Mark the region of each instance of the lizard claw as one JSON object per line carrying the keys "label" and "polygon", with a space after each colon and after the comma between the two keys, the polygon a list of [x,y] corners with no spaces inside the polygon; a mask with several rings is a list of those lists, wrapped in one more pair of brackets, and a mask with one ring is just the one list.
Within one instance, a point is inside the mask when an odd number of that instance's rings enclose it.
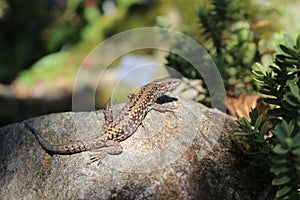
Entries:
{"label": "lizard claw", "polygon": [[90,157],[90,162],[87,163],[87,165],[89,165],[93,163],[98,161],[97,167],[98,166],[99,166],[102,160],[105,158],[106,154],[105,152],[102,152],[98,154],[92,156],[91,154]]}

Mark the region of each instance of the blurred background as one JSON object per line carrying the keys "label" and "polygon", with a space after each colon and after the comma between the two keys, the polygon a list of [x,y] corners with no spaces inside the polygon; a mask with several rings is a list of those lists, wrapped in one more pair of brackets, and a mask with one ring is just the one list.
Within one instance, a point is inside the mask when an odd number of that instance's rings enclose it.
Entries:
{"label": "blurred background", "polygon": [[[134,28],[154,26],[174,29],[184,33],[197,40],[212,56],[222,74],[227,92],[235,96],[254,91],[256,87],[252,80],[251,69],[255,62],[268,63],[276,51],[276,45],[283,40],[283,33],[288,33],[293,39],[298,35],[300,28],[299,18],[300,0],[273,1],[269,0],[262,1],[254,0],[237,1],[231,0],[191,0],[187,1],[181,0],[19,0],[0,0],[0,122],[0,126],[42,114],[72,110],[72,92],[74,79],[78,69],[90,51],[103,40],[123,31]],[[104,79],[104,83],[98,87],[96,98],[97,108],[104,108],[109,98],[113,87],[118,78],[117,74],[134,63],[148,63],[154,58],[175,69],[190,79],[198,79],[175,55],[165,55],[149,50],[141,50],[124,56],[110,65],[108,74]],[[128,81],[124,85],[124,90],[118,93],[121,102],[126,99],[126,93],[136,86],[130,80],[140,81],[138,77],[148,80],[166,73],[160,66],[158,70],[148,71],[146,76],[127,77]],[[226,43],[226,49],[223,48]]]}

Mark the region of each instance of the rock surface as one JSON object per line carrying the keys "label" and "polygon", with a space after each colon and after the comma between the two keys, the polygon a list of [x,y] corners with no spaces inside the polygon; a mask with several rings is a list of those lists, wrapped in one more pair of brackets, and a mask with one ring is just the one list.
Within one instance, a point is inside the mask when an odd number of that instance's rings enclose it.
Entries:
{"label": "rock surface", "polygon": [[[142,124],[133,136],[122,142],[123,153],[119,155],[107,155],[98,166],[96,162],[88,166],[89,156],[96,152],[86,152],[70,155],[49,155],[39,144],[31,133],[20,123],[13,124],[0,128],[0,177],[0,196],[2,200],[15,199],[203,199],[207,200],[234,199],[272,199],[267,195],[271,193],[268,182],[252,167],[248,165],[247,158],[242,155],[240,148],[232,134],[238,129],[236,122],[217,110],[207,108],[197,103],[190,101],[180,100],[176,102],[169,103],[174,111],[162,113],[155,111],[150,111]],[[37,129],[48,141],[59,144],[91,138],[100,132],[105,119],[102,112],[83,112],[77,113],[70,112],[40,116],[26,121]],[[115,105],[114,113],[118,112],[122,105]]]}

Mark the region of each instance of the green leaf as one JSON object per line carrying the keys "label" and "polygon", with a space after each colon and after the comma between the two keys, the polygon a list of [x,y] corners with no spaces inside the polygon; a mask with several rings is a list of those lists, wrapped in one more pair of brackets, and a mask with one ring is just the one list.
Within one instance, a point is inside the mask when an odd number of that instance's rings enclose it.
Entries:
{"label": "green leaf", "polygon": [[264,101],[269,104],[280,105],[280,101],[278,99],[274,98],[265,98]]}
{"label": "green leaf", "polygon": [[269,90],[261,89],[258,90],[258,91],[263,94],[273,96],[277,95],[273,93],[275,92]]}
{"label": "green leaf", "polygon": [[276,124],[275,130],[273,132],[277,137],[282,144],[287,136],[286,132],[285,131],[282,127],[283,126],[277,125]]}
{"label": "green leaf", "polygon": [[276,199],[277,198],[279,199],[283,197],[290,192],[292,188],[288,186],[285,186],[281,188],[277,191],[276,195]]}
{"label": "green leaf", "polygon": [[290,169],[290,168],[285,166],[277,167],[275,166],[277,165],[273,165],[270,170],[272,173],[276,174],[285,173],[289,171]]}
{"label": "green leaf", "polygon": [[260,134],[265,135],[266,135],[269,129],[269,125],[267,121],[263,124],[263,125],[260,131]]}
{"label": "green leaf", "polygon": [[255,70],[252,72],[256,72],[259,73],[259,72],[264,75],[266,75],[267,70],[268,69],[259,63],[255,63],[255,65],[258,69],[260,71]]}
{"label": "green leaf", "polygon": [[[295,135],[294,136],[293,138],[294,142],[294,148],[300,148],[300,132],[299,132]],[[299,125],[298,126],[299,128]]]}
{"label": "green leaf", "polygon": [[244,144],[242,145],[251,144],[253,143],[249,140],[241,140],[237,142],[240,144]]}
{"label": "green leaf", "polygon": [[283,113],[284,115],[284,113],[281,108],[273,108],[275,109],[269,110],[268,109],[267,113],[272,116],[281,116]]}
{"label": "green leaf", "polygon": [[298,102],[296,98],[293,96],[286,96],[286,99],[285,99],[288,104],[288,105],[285,106],[293,106],[292,108],[288,108],[290,111],[292,109],[294,112],[296,108],[300,106],[300,102]]}
{"label": "green leaf", "polygon": [[290,87],[291,92],[295,97],[299,98],[300,96],[299,88],[296,84],[290,83],[288,83],[289,89]]}
{"label": "green leaf", "polygon": [[281,174],[277,175],[272,181],[273,186],[274,185],[279,185],[277,186],[282,185],[288,183],[291,179],[290,177],[285,174]]}
{"label": "green leaf", "polygon": [[262,117],[264,116],[260,115],[259,116],[255,122],[254,128],[256,129],[254,130],[258,130],[259,127],[262,121]]}
{"label": "green leaf", "polygon": [[282,168],[284,163],[285,165],[288,161],[287,158],[283,157],[285,156],[277,155],[273,155],[272,158],[272,162],[273,162],[276,164],[272,166],[275,168]]}
{"label": "green leaf", "polygon": [[289,149],[285,148],[280,144],[277,144],[272,150],[273,152],[279,155],[286,155],[289,151]]}
{"label": "green leaf", "polygon": [[[296,69],[296,65],[295,67],[287,67],[287,71],[288,73],[292,73],[299,72],[300,71],[297,67]],[[298,63],[298,60],[293,59],[293,60],[288,61],[290,60],[285,60],[292,63],[295,65],[299,64]]]}
{"label": "green leaf", "polygon": [[258,113],[258,108],[256,107],[252,110],[251,111],[249,114],[251,119],[251,122],[257,121],[255,120],[257,119],[259,114]]}
{"label": "green leaf", "polygon": [[270,170],[272,170],[270,171],[276,175],[283,173],[287,172],[285,171],[290,171],[290,169],[288,165],[286,164],[288,163],[275,163],[274,165],[274,161],[272,158],[272,165]]}
{"label": "green leaf", "polygon": [[252,132],[253,130],[252,126],[245,117],[241,117],[243,118],[240,118],[240,123],[247,132]]}
{"label": "green leaf", "polygon": [[265,142],[264,137],[258,137],[256,138],[255,138],[252,140],[258,143],[264,143]]}
{"label": "green leaf", "polygon": [[289,137],[285,139],[285,143],[288,147],[290,150],[293,146],[293,139],[290,137]]}
{"label": "green leaf", "polygon": [[[275,117],[271,118],[269,119],[271,120],[269,120],[272,125],[273,123],[273,125],[281,123],[281,120],[277,118],[273,118]],[[274,131],[272,131],[272,132],[274,136]]]}
{"label": "green leaf", "polygon": [[293,132],[294,128],[293,121],[290,121],[288,125],[284,119],[282,122],[282,124],[285,130],[289,137]]}
{"label": "green leaf", "polygon": [[299,148],[292,150],[292,153],[297,156],[300,156],[300,148]]}
{"label": "green leaf", "polygon": [[292,56],[296,58],[297,56],[297,52],[292,49],[287,47],[283,45],[279,45],[279,48],[282,52]]}
{"label": "green leaf", "polygon": [[[289,136],[290,136],[293,131],[294,127],[292,120],[291,122],[290,120],[289,125],[284,119],[281,124],[276,125],[275,130],[274,134],[275,133],[277,136],[277,133],[279,133],[280,131],[283,132],[284,136],[284,138],[282,138],[280,139],[282,139],[281,142],[283,142],[283,139],[285,139],[285,137]],[[277,129],[279,131],[277,132]]]}
{"label": "green leaf", "polygon": [[235,135],[242,136],[247,136],[252,135],[255,133],[251,132],[236,132]]}

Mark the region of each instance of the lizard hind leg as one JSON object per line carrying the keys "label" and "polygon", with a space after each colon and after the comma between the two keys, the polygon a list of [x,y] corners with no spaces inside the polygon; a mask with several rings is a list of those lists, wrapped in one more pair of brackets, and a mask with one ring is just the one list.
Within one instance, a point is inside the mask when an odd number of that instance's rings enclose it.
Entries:
{"label": "lizard hind leg", "polygon": [[123,150],[121,145],[120,145],[118,141],[111,140],[107,140],[109,141],[106,141],[106,145],[105,147],[98,150],[92,150],[95,152],[99,151],[99,153],[92,155],[90,155],[90,163],[89,161],[88,165],[98,161],[98,164],[96,165],[99,165],[103,159],[104,159],[107,154],[114,155],[121,154]]}
{"label": "lizard hind leg", "polygon": [[89,165],[93,163],[98,161],[98,164],[97,165],[99,166],[101,162],[105,157],[107,153],[104,151],[103,151],[99,153],[94,155],[90,155],[90,162],[86,163]]}

